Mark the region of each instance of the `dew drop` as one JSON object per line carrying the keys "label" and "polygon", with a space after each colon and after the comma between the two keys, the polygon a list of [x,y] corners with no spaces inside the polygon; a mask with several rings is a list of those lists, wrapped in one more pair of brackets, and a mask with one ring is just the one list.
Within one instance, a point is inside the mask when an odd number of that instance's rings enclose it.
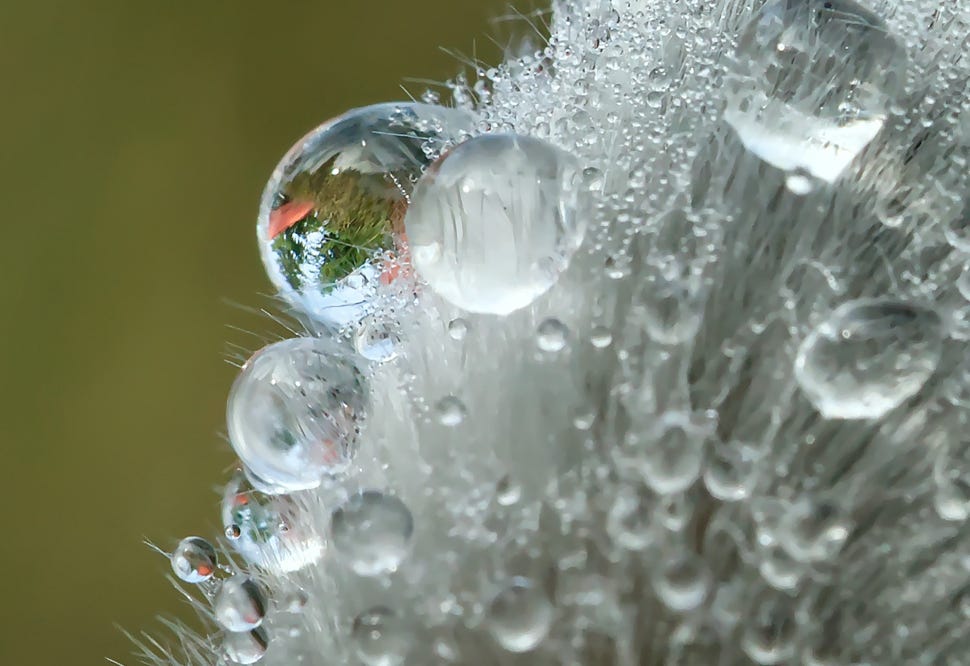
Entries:
{"label": "dew drop", "polygon": [[403,235],[403,219],[414,182],[447,142],[464,137],[475,122],[465,111],[415,103],[388,103],[356,109],[321,125],[295,144],[276,167],[263,193],[257,229],[262,258],[270,278],[283,296],[294,306],[323,323],[338,327],[357,323],[370,307],[379,284],[395,282],[407,276],[406,264],[399,259],[406,251]]}
{"label": "dew drop", "polygon": [[802,499],[793,504],[787,512],[785,519],[781,522],[778,537],[779,544],[798,562],[812,562],[830,559],[838,553],[849,534],[849,526],[838,507],[832,503]]}
{"label": "dew drop", "polygon": [[603,349],[612,344],[613,336],[609,328],[602,326],[595,326],[590,333],[590,342],[592,346],[598,349]]}
{"label": "dew drop", "polygon": [[208,541],[200,537],[190,536],[181,540],[171,555],[171,566],[176,575],[183,581],[194,584],[198,584],[210,579],[216,571],[218,561],[215,549]]}
{"label": "dew drop", "polygon": [[333,546],[357,574],[363,576],[376,576],[396,571],[407,555],[413,531],[413,518],[407,506],[397,497],[372,490],[368,490],[353,496],[333,512],[331,518],[331,531]]}
{"label": "dew drop", "polygon": [[250,578],[242,574],[237,574],[222,584],[213,601],[213,612],[216,620],[226,629],[232,632],[243,632],[259,627],[265,616],[267,607],[266,598],[259,586]]}
{"label": "dew drop", "polygon": [[411,635],[401,618],[391,610],[383,607],[374,607],[359,614],[353,621],[352,634],[356,652],[361,661],[369,666],[397,666],[403,663],[411,646]]}
{"label": "dew drop", "polygon": [[450,395],[439,400],[435,408],[438,420],[443,425],[449,427],[455,427],[461,424],[467,416],[467,410],[463,402],[455,396]]}
{"label": "dew drop", "polygon": [[521,499],[522,493],[522,487],[509,475],[505,475],[499,481],[496,486],[495,495],[496,502],[502,506],[511,506],[517,503]]}
{"label": "dew drop", "polygon": [[694,555],[685,553],[668,558],[660,564],[658,572],[654,580],[654,587],[660,600],[670,609],[676,612],[686,612],[699,607],[706,599],[711,587],[711,576],[702,559]]}
{"label": "dew drop", "polygon": [[545,592],[529,578],[515,577],[491,601],[488,611],[488,629],[497,642],[509,652],[519,653],[531,651],[542,643],[548,634],[553,618],[553,608]]}
{"label": "dew drop", "polygon": [[710,494],[717,499],[727,502],[733,502],[742,500],[749,496],[755,480],[756,463],[758,458],[753,448],[742,444],[733,443],[713,446],[711,453],[706,457],[703,478],[705,486]]}
{"label": "dew drop", "polygon": [[455,318],[448,324],[448,333],[451,338],[457,341],[464,340],[467,334],[468,328],[467,322],[461,318]]}
{"label": "dew drop", "polygon": [[[786,171],[798,170],[831,184],[882,128],[889,108],[905,80],[906,59],[905,52],[891,36],[883,20],[852,0],[773,0],[767,3],[741,33],[732,72],[726,81],[729,99],[725,117],[748,149],[773,166]],[[799,190],[805,181],[796,181]]]}
{"label": "dew drop", "polygon": [[661,417],[654,432],[649,434],[640,445],[642,448],[638,462],[645,481],[658,494],[673,494],[681,492],[691,486],[700,475],[704,449],[706,430],[692,423],[688,415],[678,412],[668,412]]}
{"label": "dew drop", "polygon": [[323,476],[342,471],[356,452],[357,440],[365,410],[366,396],[362,376],[353,358],[334,342],[323,338],[296,338],[269,345],[258,352],[244,365],[231,390],[227,408],[228,433],[232,446],[245,465],[261,478],[287,491],[307,489],[318,486]]}
{"label": "dew drop", "polygon": [[965,300],[970,301],[970,263],[964,265],[961,273],[956,280],[956,286],[960,294]]}
{"label": "dew drop", "polygon": [[442,156],[419,181],[404,221],[413,265],[422,278],[447,301],[469,312],[507,314],[531,303],[554,284],[581,243],[584,231],[584,220],[576,212],[580,175],[572,157],[539,139],[513,135],[485,135],[471,139]]}
{"label": "dew drop", "polygon": [[355,349],[363,358],[378,363],[383,363],[391,361],[397,358],[401,342],[401,338],[394,325],[384,319],[374,316],[370,316],[364,320],[358,328],[354,338]]}
{"label": "dew drop", "polygon": [[878,418],[918,392],[936,369],[942,352],[943,330],[942,321],[935,311],[919,305],[885,299],[860,299],[843,304],[805,338],[798,350],[794,370],[796,380],[804,393],[824,417],[835,419],[867,419]]}
{"label": "dew drop", "polygon": [[568,329],[562,322],[555,318],[549,318],[540,323],[537,329],[537,345],[540,350],[547,352],[558,352],[565,348],[567,343]]}
{"label": "dew drop", "polygon": [[797,625],[791,601],[787,598],[770,593],[763,593],[755,602],[745,618],[741,620],[743,628],[741,643],[743,650],[755,663],[770,666],[789,663],[796,646]]}
{"label": "dew drop", "polygon": [[267,651],[269,640],[266,631],[261,627],[248,631],[226,633],[223,640],[223,649],[226,657],[236,664],[248,665],[259,662]]}

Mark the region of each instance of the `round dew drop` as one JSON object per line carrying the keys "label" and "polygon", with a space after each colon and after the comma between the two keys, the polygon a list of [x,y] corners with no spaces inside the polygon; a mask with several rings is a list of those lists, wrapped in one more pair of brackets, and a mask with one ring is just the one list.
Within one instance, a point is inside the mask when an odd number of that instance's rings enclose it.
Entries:
{"label": "round dew drop", "polygon": [[363,378],[352,355],[332,341],[324,338],[298,338],[269,345],[255,355],[244,365],[231,390],[227,407],[228,434],[233,447],[244,464],[255,474],[273,487],[289,492],[317,487],[323,476],[343,471],[356,452],[357,440],[366,409],[366,395]]}
{"label": "round dew drop", "polygon": [[540,323],[537,329],[537,345],[540,350],[553,353],[560,351],[566,347],[568,335],[568,329],[562,322],[555,318],[549,318]]}
{"label": "round dew drop", "polygon": [[733,68],[727,80],[728,100],[725,117],[747,149],[775,167],[795,174],[788,186],[798,195],[811,190],[811,178],[832,183],[882,129],[889,109],[905,81],[906,55],[879,17],[852,0],[770,0],[741,32]]}
{"label": "round dew drop", "polygon": [[369,666],[398,666],[404,662],[411,645],[411,634],[401,618],[392,611],[383,607],[375,607],[361,613],[354,619],[351,633],[357,655],[363,663]]}
{"label": "round dew drop", "polygon": [[368,490],[353,496],[333,512],[331,518],[331,534],[333,546],[356,574],[363,576],[377,576],[396,571],[408,553],[413,532],[413,518],[407,506],[398,498],[378,491]]}
{"label": "round dew drop", "polygon": [[183,581],[194,584],[198,584],[210,579],[216,571],[218,559],[214,547],[206,540],[200,537],[192,536],[181,540],[171,555],[171,565],[176,575]]}
{"label": "round dew drop", "polygon": [[509,652],[519,653],[531,651],[540,645],[547,636],[553,619],[553,608],[545,592],[534,582],[527,578],[515,577],[493,599],[488,610],[488,629],[497,642]]}
{"label": "round dew drop", "polygon": [[250,631],[240,632],[228,632],[223,639],[223,649],[226,656],[229,660],[237,664],[247,665],[256,663],[262,659],[267,650],[269,641],[266,631],[260,627]]}
{"label": "round dew drop", "polygon": [[794,365],[795,378],[803,392],[823,416],[834,419],[871,419],[880,417],[917,393],[937,368],[942,351],[943,322],[934,310],[915,304],[885,299],[860,299],[843,304],[809,334],[800,345]]}
{"label": "round dew drop", "polygon": [[267,608],[267,602],[264,594],[258,585],[250,578],[242,574],[238,574],[223,583],[213,601],[213,612],[218,623],[226,629],[233,632],[243,632],[259,627],[265,616]]}
{"label": "round dew drop", "polygon": [[404,102],[374,105],[350,111],[316,128],[293,146],[277,166],[264,190],[257,227],[261,255],[268,274],[284,298],[293,306],[325,325],[340,327],[358,322],[370,310],[380,285],[394,282],[406,275],[406,241],[403,235],[403,218],[414,182],[447,142],[465,137],[475,122],[468,112],[431,105]]}
{"label": "round dew drop", "polygon": [[451,303],[469,312],[507,314],[530,304],[554,284],[582,242],[585,225],[576,208],[582,176],[572,156],[541,140],[517,135],[485,135],[471,139],[446,153],[426,171],[416,186],[404,222],[414,268],[436,293]]}

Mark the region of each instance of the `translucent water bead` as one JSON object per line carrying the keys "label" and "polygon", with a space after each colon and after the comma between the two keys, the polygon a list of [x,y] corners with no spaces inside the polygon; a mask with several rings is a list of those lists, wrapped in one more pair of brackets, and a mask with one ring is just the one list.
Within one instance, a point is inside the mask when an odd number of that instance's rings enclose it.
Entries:
{"label": "translucent water bead", "polygon": [[553,285],[581,243],[586,222],[577,213],[578,188],[582,178],[576,163],[568,154],[541,140],[517,135],[485,135],[471,139],[445,154],[428,169],[417,185],[404,222],[414,268],[435,292],[451,303],[470,312],[506,314],[527,305]]}
{"label": "translucent water bead", "polygon": [[228,434],[233,447],[244,464],[274,488],[292,491],[317,487],[323,476],[342,470],[354,455],[367,400],[363,379],[353,356],[331,340],[323,338],[297,338],[272,344],[259,351],[244,365],[231,390],[227,407]]}
{"label": "translucent water bead", "polygon": [[942,320],[934,310],[916,304],[885,299],[860,299],[843,304],[809,334],[800,345],[794,365],[795,378],[804,393],[824,417],[842,419],[865,419],[878,418],[918,392],[937,367],[941,355],[943,336]]}
{"label": "translucent water bead", "polygon": [[403,663],[411,646],[411,633],[401,617],[385,607],[374,607],[361,613],[353,620],[352,635],[357,655],[363,663],[369,666],[397,666]]}
{"label": "translucent water bead", "polygon": [[247,665],[259,662],[267,651],[269,640],[266,631],[260,627],[251,631],[241,632],[231,632],[226,634],[223,640],[223,649],[226,656],[232,663]]}
{"label": "translucent water bead", "polygon": [[522,577],[515,577],[493,598],[488,609],[488,629],[497,642],[509,652],[520,653],[532,650],[542,643],[548,634],[553,620],[553,607],[544,590],[536,583],[530,579]]}
{"label": "translucent water bead", "polygon": [[372,300],[379,282],[392,282],[402,274],[406,241],[403,235],[403,217],[414,182],[447,141],[460,139],[475,123],[468,112],[430,105],[411,103],[388,103],[356,109],[321,125],[296,143],[286,154],[273,173],[263,193],[257,229],[262,258],[270,278],[287,301],[320,322],[338,327],[358,322]]}
{"label": "translucent water bead", "polygon": [[249,563],[272,571],[289,572],[298,570],[319,560],[324,550],[323,540],[289,496],[270,496],[254,488],[242,470],[236,472],[224,490],[221,507],[222,518],[227,537],[235,550]]}
{"label": "translucent water bead", "polygon": [[353,571],[362,576],[377,576],[397,570],[409,551],[413,528],[413,520],[410,510],[399,498],[376,491],[368,490],[353,496],[333,512],[331,518],[332,546],[341,554]]}
{"label": "translucent water bead", "polygon": [[181,540],[171,555],[171,565],[176,575],[183,581],[194,584],[198,584],[210,579],[215,572],[217,565],[217,555],[213,546],[206,540],[200,537],[191,536]]}
{"label": "translucent water bead", "polygon": [[267,601],[265,595],[256,583],[250,578],[242,574],[238,574],[223,583],[213,601],[213,613],[219,624],[229,631],[238,632],[248,631],[257,627],[263,622],[267,609]]}
{"label": "translucent water bead", "polygon": [[831,183],[883,128],[888,108],[905,82],[906,53],[889,34],[884,21],[852,0],[773,0],[767,3],[740,34],[732,75],[728,79],[728,105],[724,116],[747,148],[767,162],[794,175],[793,190],[805,193],[805,175]]}

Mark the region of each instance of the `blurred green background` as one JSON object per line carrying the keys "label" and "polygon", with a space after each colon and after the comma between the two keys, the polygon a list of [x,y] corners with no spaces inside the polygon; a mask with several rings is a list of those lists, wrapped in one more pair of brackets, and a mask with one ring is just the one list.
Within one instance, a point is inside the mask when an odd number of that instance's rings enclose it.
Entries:
{"label": "blurred green background", "polygon": [[[263,183],[283,152],[308,129],[348,108],[405,96],[399,86],[408,76],[445,80],[460,67],[439,45],[495,62],[500,51],[487,36],[507,37],[521,30],[488,20],[508,12],[505,0],[311,1],[198,0],[194,1],[13,0],[0,3],[0,187],[6,236],[2,251],[2,419],[5,518],[0,563],[3,597],[0,627],[0,666],[100,664],[108,656],[131,664],[129,641],[114,627],[158,629],[155,613],[190,614],[164,579],[169,564],[140,543],[146,537],[168,548],[187,533],[214,534],[218,529],[217,486],[233,459],[223,440],[224,400],[235,370],[225,362],[228,341],[258,346],[226,325],[268,333],[274,326],[226,303],[267,306],[267,290],[255,244],[255,212]],[[426,86],[405,84],[417,96]]]}

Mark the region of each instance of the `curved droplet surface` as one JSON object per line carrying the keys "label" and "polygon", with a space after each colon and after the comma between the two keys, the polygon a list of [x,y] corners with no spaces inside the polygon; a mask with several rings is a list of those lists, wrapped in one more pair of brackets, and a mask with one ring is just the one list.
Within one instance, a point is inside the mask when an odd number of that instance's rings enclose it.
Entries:
{"label": "curved droplet surface", "polygon": [[943,330],[942,320],[934,310],[917,304],[886,299],[860,299],[843,304],[805,338],[799,347],[794,366],[795,378],[804,393],[823,416],[835,419],[867,419],[878,418],[918,392],[936,369],[942,352]]}
{"label": "curved droplet surface", "polygon": [[250,578],[242,574],[238,574],[223,583],[213,601],[213,613],[219,624],[229,631],[238,632],[248,631],[261,625],[267,610],[267,601],[262,589]]}
{"label": "curved droplet surface", "polygon": [[288,302],[317,320],[337,327],[359,321],[369,308],[379,284],[395,281],[406,273],[406,240],[403,235],[403,218],[414,182],[448,141],[461,139],[472,127],[475,119],[465,111],[424,104],[399,102],[354,109],[316,128],[293,146],[278,164],[263,193],[257,229],[262,258],[271,280]]}
{"label": "curved droplet surface", "polygon": [[581,176],[573,157],[542,140],[516,135],[484,135],[472,139],[447,152],[426,171],[415,188],[412,201],[404,220],[414,268],[442,298],[469,312],[506,314],[530,304],[554,284],[583,240],[585,221],[576,212]]}
{"label": "curved droplet surface", "polygon": [[508,651],[516,653],[527,652],[539,646],[548,634],[553,618],[553,608],[549,599],[544,590],[532,580],[524,577],[514,577],[493,599],[488,610],[488,629],[497,642]]}
{"label": "curved droplet surface", "polygon": [[237,664],[247,665],[259,662],[266,653],[269,642],[268,636],[265,630],[260,627],[250,631],[240,632],[227,632],[223,640],[223,649],[226,656],[229,660]]}
{"label": "curved droplet surface", "polygon": [[741,33],[731,75],[727,78],[728,102],[725,117],[747,148],[763,160],[783,170],[808,175],[831,184],[883,127],[888,110],[905,81],[906,55],[881,18],[853,0],[773,0],[767,3]]}
{"label": "curved droplet surface", "polygon": [[397,497],[373,490],[368,490],[351,497],[331,514],[331,533],[333,547],[337,550],[353,571],[362,576],[376,576],[396,571],[407,555],[414,527],[411,513],[407,506]]}
{"label": "curved droplet surface", "polygon": [[362,612],[354,619],[351,633],[357,655],[363,663],[369,666],[397,666],[403,663],[411,646],[411,634],[402,619],[396,613],[385,607],[375,607]]}
{"label": "curved droplet surface", "polygon": [[297,338],[272,344],[258,352],[244,365],[231,390],[227,407],[228,435],[235,451],[245,465],[266,482],[289,492],[317,487],[323,476],[341,471],[354,456],[367,401],[363,378],[354,357],[334,342],[323,338]]}
{"label": "curved droplet surface", "polygon": [[171,566],[176,575],[182,580],[189,583],[196,584],[209,580],[215,572],[218,562],[217,554],[213,546],[206,540],[200,537],[190,536],[181,540],[171,555]]}

